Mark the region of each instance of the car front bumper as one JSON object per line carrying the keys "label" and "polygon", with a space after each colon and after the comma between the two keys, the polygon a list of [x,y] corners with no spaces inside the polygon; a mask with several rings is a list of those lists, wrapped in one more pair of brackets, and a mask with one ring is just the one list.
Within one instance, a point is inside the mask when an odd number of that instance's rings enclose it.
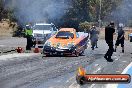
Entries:
{"label": "car front bumper", "polygon": [[57,55],[71,55],[75,53],[75,49],[73,48],[66,48],[68,49],[64,48],[58,48],[46,46],[43,48],[43,54]]}

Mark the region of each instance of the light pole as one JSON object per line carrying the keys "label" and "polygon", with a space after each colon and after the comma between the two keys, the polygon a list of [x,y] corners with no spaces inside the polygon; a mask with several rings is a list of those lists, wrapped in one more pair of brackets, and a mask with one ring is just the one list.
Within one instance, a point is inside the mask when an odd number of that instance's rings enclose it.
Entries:
{"label": "light pole", "polygon": [[101,28],[101,13],[102,7],[101,9],[102,5],[102,0],[100,0],[100,7],[99,11],[100,9],[99,14],[99,28]]}

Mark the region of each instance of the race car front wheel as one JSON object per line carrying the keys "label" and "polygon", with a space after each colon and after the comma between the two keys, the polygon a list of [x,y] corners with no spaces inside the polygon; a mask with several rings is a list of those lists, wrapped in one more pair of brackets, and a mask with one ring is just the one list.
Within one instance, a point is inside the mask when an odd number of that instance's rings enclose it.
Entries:
{"label": "race car front wheel", "polygon": [[78,50],[75,51],[75,56],[78,57],[79,55],[80,54],[76,51]]}

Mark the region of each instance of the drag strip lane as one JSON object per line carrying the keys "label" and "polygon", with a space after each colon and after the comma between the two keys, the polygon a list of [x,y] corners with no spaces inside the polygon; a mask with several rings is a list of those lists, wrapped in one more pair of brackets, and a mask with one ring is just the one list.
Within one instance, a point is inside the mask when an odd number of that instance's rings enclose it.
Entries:
{"label": "drag strip lane", "polygon": [[[131,44],[130,45],[129,41],[124,41],[126,42],[125,53],[121,53],[121,49],[119,46],[117,52],[114,52],[113,57],[112,55],[112,59],[114,59],[114,62],[110,63],[106,61],[103,57],[106,52],[106,50],[103,50],[108,48],[104,45],[106,44],[102,44],[105,46],[100,46],[99,49],[95,50],[96,51],[89,52],[87,53],[91,53],[94,57],[95,56],[96,59],[99,59],[97,60],[96,60],[90,65],[89,65],[85,68],[88,70],[86,70],[88,74],[92,72],[96,74],[121,74],[121,73],[127,65],[131,62],[132,62],[131,58],[132,56],[132,54],[130,54],[131,50],[130,48]],[[104,84],[91,84],[93,85],[88,84],[81,86],[80,86],[76,83],[74,83],[69,86],[72,88],[106,88],[106,85]],[[106,43],[101,41],[100,40],[99,45],[103,43]]]}
{"label": "drag strip lane", "polygon": [[[101,47],[98,48],[100,49],[95,49],[93,52],[91,49],[87,49],[85,52],[85,56],[73,57],[43,57],[42,59],[42,55],[38,54],[38,55],[22,57],[12,57],[4,60],[0,60],[0,87],[3,88],[88,88],[92,85],[87,85],[81,86],[76,83],[75,75],[76,75],[77,68],[80,66],[82,66],[86,68],[88,73],[115,73],[117,72],[115,71],[120,71],[118,73],[126,67],[131,61],[131,56],[129,53],[131,49],[129,50],[124,54],[118,52],[113,55],[114,62],[112,63],[107,62],[103,57],[106,50],[103,50],[106,48],[105,45]],[[92,88],[106,88],[101,86],[103,85],[93,85]],[[104,42],[100,41],[99,44],[100,45]]]}
{"label": "drag strip lane", "polygon": [[[131,86],[132,82],[128,83],[130,84],[109,84],[105,87],[107,88],[111,88],[109,87],[116,88],[127,88],[132,86],[132,84]],[[132,62],[123,70],[122,74],[128,74],[132,76]]]}
{"label": "drag strip lane", "polygon": [[91,60],[91,59],[85,56],[75,57],[46,57],[42,58],[42,55],[37,55],[24,57],[20,55],[20,57],[13,56],[12,58],[7,58],[0,60],[0,65],[1,69],[0,74],[0,86],[3,88],[33,88],[33,86],[38,86],[42,84],[48,80],[56,78],[60,76],[62,76],[72,72],[75,72],[80,65],[82,65],[83,62],[85,64],[83,65],[90,63],[90,61],[94,62],[94,59]]}

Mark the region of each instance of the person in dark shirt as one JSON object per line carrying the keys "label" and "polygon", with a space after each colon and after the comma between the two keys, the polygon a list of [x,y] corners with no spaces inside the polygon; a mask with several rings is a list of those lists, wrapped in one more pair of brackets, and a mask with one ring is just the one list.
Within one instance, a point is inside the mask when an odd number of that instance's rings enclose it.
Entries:
{"label": "person in dark shirt", "polygon": [[93,26],[90,31],[90,37],[92,48],[91,46],[92,50],[94,50],[95,47],[98,48],[97,44],[99,32],[95,26]]}
{"label": "person in dark shirt", "polygon": [[124,39],[125,39],[124,35],[125,33],[123,29],[123,24],[119,24],[119,27],[117,28],[118,32],[118,35],[115,46],[115,53],[116,51],[117,45],[118,47],[120,43],[122,48],[122,53],[124,53]]}
{"label": "person in dark shirt", "polygon": [[114,51],[113,44],[113,34],[115,33],[114,22],[110,22],[110,23],[105,29],[105,40],[109,47],[109,48],[104,57],[108,62],[113,62],[113,58],[112,60],[111,57]]}

